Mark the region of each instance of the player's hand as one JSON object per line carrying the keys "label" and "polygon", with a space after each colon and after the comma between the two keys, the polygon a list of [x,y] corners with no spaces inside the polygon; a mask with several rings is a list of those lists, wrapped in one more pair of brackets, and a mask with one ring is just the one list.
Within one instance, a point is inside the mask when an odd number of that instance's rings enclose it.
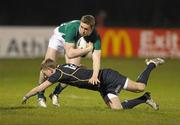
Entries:
{"label": "player's hand", "polygon": [[26,104],[26,103],[28,99],[27,97],[23,97],[22,103],[20,104]]}
{"label": "player's hand", "polygon": [[93,43],[89,41],[87,44],[86,48],[90,49],[89,50],[89,52],[93,50]]}
{"label": "player's hand", "polygon": [[100,82],[98,78],[93,76],[89,79],[89,83],[95,85],[99,84]]}

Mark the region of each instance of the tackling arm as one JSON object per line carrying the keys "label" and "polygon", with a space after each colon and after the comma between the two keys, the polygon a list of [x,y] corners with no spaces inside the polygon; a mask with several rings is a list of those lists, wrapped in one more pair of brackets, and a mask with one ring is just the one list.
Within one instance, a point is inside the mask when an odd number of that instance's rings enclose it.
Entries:
{"label": "tackling arm", "polygon": [[25,104],[27,100],[31,97],[35,95],[39,92],[43,91],[44,90],[53,84],[47,80],[40,85],[34,88],[26,94],[23,98],[22,104]]}

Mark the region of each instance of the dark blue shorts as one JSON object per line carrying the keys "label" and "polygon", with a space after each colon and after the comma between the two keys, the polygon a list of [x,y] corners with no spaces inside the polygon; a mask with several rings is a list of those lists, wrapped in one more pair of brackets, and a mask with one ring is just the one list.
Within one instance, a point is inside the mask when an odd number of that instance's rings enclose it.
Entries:
{"label": "dark blue shorts", "polygon": [[99,91],[102,97],[104,98],[108,93],[112,93],[113,94],[118,95],[121,90],[124,86],[127,79],[128,78],[122,75],[118,72],[111,69],[104,69],[102,70],[101,71],[100,80],[101,82],[99,87]]}

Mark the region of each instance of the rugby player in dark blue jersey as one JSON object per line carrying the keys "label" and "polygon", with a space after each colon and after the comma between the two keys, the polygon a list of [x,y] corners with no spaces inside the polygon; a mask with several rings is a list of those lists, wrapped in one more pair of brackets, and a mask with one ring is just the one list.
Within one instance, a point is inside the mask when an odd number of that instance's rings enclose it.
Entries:
{"label": "rugby player in dark blue jersey", "polygon": [[136,82],[131,80],[127,77],[122,75],[118,72],[114,70],[110,69],[101,69],[99,73],[98,78],[100,81],[100,83],[90,83],[89,80],[92,76],[93,70],[82,68],[73,64],[65,64],[56,66],[55,62],[53,60],[49,59],[45,60],[42,64],[41,66],[42,72],[47,78],[47,80],[40,85],[34,88],[23,97],[23,99],[22,103],[24,104],[30,97],[35,95],[39,92],[46,89],[47,88],[53,84],[57,82],[66,83],[72,86],[75,86],[81,88],[97,91],[99,91],[99,92],[107,105],[112,109],[130,109],[140,104],[145,103],[150,105],[153,109],[157,110],[158,106],[152,99],[149,92],[147,92],[143,95],[142,96],[135,99],[129,100],[127,100],[121,103],[119,99],[118,95],[122,89],[127,90],[133,92],[143,92],[147,84],[148,79],[150,74],[153,69],[159,65],[164,63],[164,60],[160,58],[156,58],[154,59],[146,60],[147,67],[145,69],[139,76]]}

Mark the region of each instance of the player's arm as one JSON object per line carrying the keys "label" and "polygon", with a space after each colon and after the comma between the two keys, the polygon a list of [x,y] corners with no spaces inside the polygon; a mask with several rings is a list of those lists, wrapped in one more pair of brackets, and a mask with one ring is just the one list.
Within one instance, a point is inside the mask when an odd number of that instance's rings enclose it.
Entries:
{"label": "player's arm", "polygon": [[79,48],[75,48],[75,44],[73,43],[66,42],[64,46],[65,52],[68,58],[71,58],[69,59],[79,57],[84,55],[91,51],[92,51],[93,48],[93,44],[92,43],[88,43],[87,48],[81,49]]}
{"label": "player's arm", "polygon": [[98,80],[99,69],[100,71],[101,57],[101,50],[94,50],[93,54],[92,52],[93,67],[93,74],[89,81],[91,84],[96,84],[100,83],[99,78]]}
{"label": "player's arm", "polygon": [[92,54],[93,66],[93,74],[89,81],[89,83],[93,84],[97,84],[100,83],[99,78],[98,80],[98,76],[101,64],[101,40],[99,35],[97,33],[95,43],[93,44],[94,48],[94,50]]}
{"label": "player's arm", "polygon": [[22,104],[25,104],[27,100],[31,97],[35,95],[39,92],[43,91],[44,90],[53,84],[47,80],[40,85],[34,88],[27,93],[23,98]]}

